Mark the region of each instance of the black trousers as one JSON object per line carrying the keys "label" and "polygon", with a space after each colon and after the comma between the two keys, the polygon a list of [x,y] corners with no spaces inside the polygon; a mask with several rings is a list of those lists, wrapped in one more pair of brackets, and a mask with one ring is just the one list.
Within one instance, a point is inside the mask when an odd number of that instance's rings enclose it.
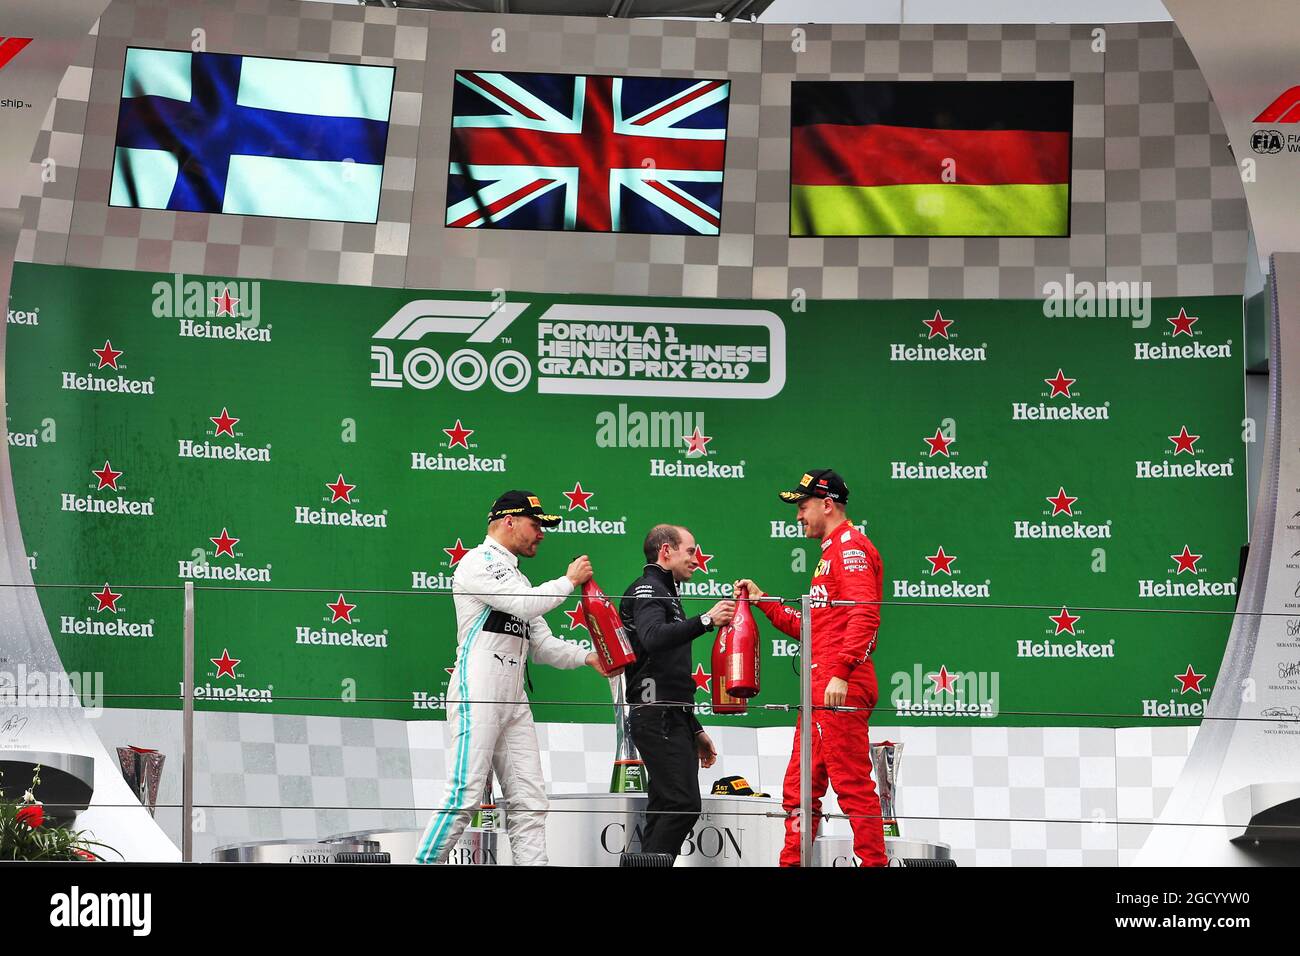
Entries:
{"label": "black trousers", "polygon": [[648,770],[647,823],[642,835],[642,851],[677,855],[684,840],[695,824],[702,807],[698,776],[699,763],[695,740],[695,727],[686,708],[660,706],[633,707],[630,717],[632,738]]}

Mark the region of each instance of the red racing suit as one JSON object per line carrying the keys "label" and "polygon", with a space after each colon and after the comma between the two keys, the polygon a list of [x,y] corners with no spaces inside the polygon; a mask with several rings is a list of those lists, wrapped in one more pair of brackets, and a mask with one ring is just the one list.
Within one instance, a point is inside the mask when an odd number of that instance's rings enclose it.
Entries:
{"label": "red racing suit", "polygon": [[[878,699],[877,681],[870,655],[876,645],[883,580],[881,559],[871,540],[846,520],[821,540],[822,556],[811,581],[812,688],[814,705],[821,706],[829,680],[836,676],[849,683],[845,705],[862,709],[853,712],[813,711],[812,782],[813,839],[828,781],[838,797],[841,810],[850,816],[855,852],[863,866],[887,865],[880,804],[872,777],[868,728],[869,716]],[[800,806],[800,733],[797,725],[792,755],[783,785],[783,806],[787,814],[785,844],[779,861],[783,867],[800,865],[799,832],[794,813]],[[778,629],[793,637],[800,638],[801,612],[775,602],[758,602],[758,606]],[[859,601],[852,606],[832,606],[832,601]]]}

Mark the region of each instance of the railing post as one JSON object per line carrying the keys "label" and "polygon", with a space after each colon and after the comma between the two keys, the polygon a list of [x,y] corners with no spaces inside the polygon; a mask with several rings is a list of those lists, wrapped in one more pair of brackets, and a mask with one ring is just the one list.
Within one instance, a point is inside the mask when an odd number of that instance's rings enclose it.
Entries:
{"label": "railing post", "polygon": [[194,590],[193,581],[185,581],[184,586],[183,668],[182,692],[183,698],[182,818],[182,858],[184,862],[193,862],[194,739],[194,687],[195,641]]}
{"label": "railing post", "polygon": [[801,597],[800,654],[801,661],[800,676],[801,700],[800,723],[800,866],[807,867],[812,866],[813,848],[813,824],[811,812],[812,796],[812,737],[813,733],[812,659],[811,595],[806,594]]}

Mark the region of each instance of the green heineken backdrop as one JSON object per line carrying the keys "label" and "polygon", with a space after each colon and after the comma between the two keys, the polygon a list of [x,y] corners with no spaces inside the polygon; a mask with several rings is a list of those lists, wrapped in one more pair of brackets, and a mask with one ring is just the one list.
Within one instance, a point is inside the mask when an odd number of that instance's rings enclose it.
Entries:
{"label": "green heineken backdrop", "polygon": [[[874,724],[1121,725],[1199,721],[1227,638],[1246,519],[1241,305],[1235,297],[1156,300],[1138,327],[1128,318],[1048,318],[1040,301],[699,301],[380,289],[17,265],[8,309],[7,396],[12,463],[21,527],[36,583],[40,601],[67,669],[104,672],[110,706],[180,707],[183,581],[195,581],[199,707],[439,720],[456,644],[450,582],[459,554],[483,540],[487,505],[505,488],[530,488],[566,520],[523,568],[535,582],[559,575],[575,553],[589,552],[605,592],[618,595],[641,571],[641,537],[658,520],[690,525],[708,560],[685,590],[689,614],[706,610],[742,575],[793,601],[805,588],[818,554],[775,495],[811,467],[836,467],[851,486],[850,517],[864,526],[883,556],[885,589],[876,665],[882,698]],[[608,683],[594,674],[532,667],[538,720],[612,720]],[[797,646],[764,622],[763,692],[745,717],[710,718],[752,725],[791,723],[791,714],[761,707],[797,701]],[[547,618],[558,636],[582,642],[572,600]]]}

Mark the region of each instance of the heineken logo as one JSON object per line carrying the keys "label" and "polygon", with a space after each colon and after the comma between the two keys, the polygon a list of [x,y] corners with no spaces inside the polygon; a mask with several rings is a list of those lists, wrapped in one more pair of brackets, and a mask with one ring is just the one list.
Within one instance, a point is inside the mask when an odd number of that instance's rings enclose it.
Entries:
{"label": "heineken logo", "polygon": [[[801,539],[806,537],[803,527],[799,522],[792,522],[773,520],[769,522],[771,539]],[[855,528],[863,534],[867,534],[867,522],[863,521],[852,524]]]}
{"label": "heineken logo", "polygon": [[453,567],[458,564],[471,549],[464,546],[461,538],[457,538],[453,546],[449,547],[443,548],[449,559],[449,566]]}
{"label": "heineken logo", "polygon": [[471,447],[467,440],[474,434],[475,429],[468,429],[464,427],[461,420],[457,419],[452,427],[442,429],[443,433],[447,435],[448,439],[447,448],[453,448],[459,446],[468,450]]}
{"label": "heineken logo", "polygon": [[[259,703],[273,703],[273,684],[263,688],[249,687],[243,684],[241,678],[247,677],[243,671],[237,669],[244,660],[232,656],[227,648],[223,648],[221,656],[209,659],[215,670],[208,672],[209,682],[193,687],[193,696],[200,700],[222,700]],[[180,685],[182,695],[186,692],[183,680]],[[229,683],[223,682],[223,678],[229,678]]]}
{"label": "heineken logo", "polygon": [[1143,699],[1142,704],[1142,716],[1147,718],[1152,717],[1177,718],[1195,718],[1200,719],[1205,716],[1205,701],[1181,701],[1171,698],[1166,701],[1161,701],[1153,699]]}
{"label": "heineken logo", "polygon": [[343,630],[334,630],[330,628],[313,628],[309,626],[297,626],[295,630],[295,643],[299,645],[361,648],[372,649],[386,649],[388,645],[389,630],[385,629],[377,633],[367,632],[354,628]]}
{"label": "heineken logo", "polygon": [[1051,389],[1044,397],[1048,400],[1033,404],[1026,402],[1013,402],[1011,417],[1012,421],[1109,421],[1109,401],[1100,405],[1086,405],[1072,401],[1065,403],[1054,401],[1059,398],[1072,399],[1076,397],[1073,388],[1078,380],[1066,376],[1063,369],[1059,368],[1053,378],[1044,378],[1043,382]]}
{"label": "heineken logo", "polygon": [[572,519],[564,518],[556,527],[547,529],[547,534],[587,534],[611,536],[622,536],[627,534],[627,519],[625,515],[617,520],[601,520],[593,518]]}
{"label": "heineken logo", "polygon": [[1160,343],[1134,342],[1134,359],[1141,361],[1152,361],[1232,358],[1232,339],[1220,344],[1205,345],[1198,340],[1204,333],[1194,328],[1200,317],[1189,316],[1184,308],[1180,308],[1177,315],[1165,318],[1169,328],[1165,329],[1163,334],[1170,341]]}
{"label": "heineken logo", "polygon": [[411,589],[418,590],[443,591],[447,592],[451,591],[455,577],[437,572],[429,572],[421,570],[413,570],[411,574],[412,578]]}
{"label": "heineken logo", "polygon": [[60,493],[60,509],[65,512],[111,515],[116,516],[136,516],[153,517],[155,498],[144,500],[128,499],[119,494],[115,497],[103,497],[98,493],[107,490],[117,492],[125,490],[119,487],[118,482],[123,477],[123,471],[115,470],[106,459],[101,469],[91,469],[91,474],[98,480],[93,489],[95,493],[82,495],[66,492]]}
{"label": "heineken logo", "polygon": [[692,580],[682,582],[679,586],[679,594],[683,597],[704,597],[731,598],[733,593],[732,583],[728,581],[724,582],[716,578],[710,577],[700,581]]}
{"label": "heineken logo", "polygon": [[9,309],[7,315],[7,324],[11,325],[28,326],[35,326],[40,324],[40,307],[36,307],[28,311]]}
{"label": "heineken logo", "polygon": [[179,560],[178,565],[178,578],[183,580],[208,581],[219,581],[241,583],[258,583],[269,584],[272,580],[272,566],[268,564],[262,567],[245,566],[237,562],[232,565],[213,565],[204,560]]}
{"label": "heineken logo", "polygon": [[1180,426],[1178,433],[1166,436],[1172,446],[1164,451],[1167,460],[1136,460],[1136,478],[1142,479],[1215,477],[1230,477],[1234,475],[1235,457],[1222,462],[1208,462],[1199,457],[1204,454],[1204,450],[1195,447],[1202,436],[1190,433],[1185,424]]}
{"label": "heineken logo", "polygon": [[926,457],[920,462],[915,464],[899,460],[892,461],[890,475],[892,480],[984,480],[988,478],[988,460],[978,465],[964,465],[956,463],[934,462],[936,458],[953,459],[961,453],[952,448],[957,439],[949,422],[949,434],[945,434],[943,428],[937,427],[933,435],[923,435],[920,440],[926,447]]}
{"label": "heineken logo", "polygon": [[446,710],[446,693],[431,693],[427,691],[416,690],[412,692],[412,709],[417,711],[434,710]]}
{"label": "heineken logo", "polygon": [[85,374],[66,370],[61,372],[61,389],[68,391],[96,393],[100,392],[137,395],[154,395],[155,377],[144,379],[130,378],[121,374],[113,375],[101,374],[100,370],[104,369],[119,372],[125,368],[125,364],[119,364],[125,351],[113,347],[111,340],[106,340],[102,347],[90,349],[97,359],[91,365],[91,370]]}
{"label": "heineken logo", "polygon": [[988,460],[978,465],[965,465],[957,463],[930,464],[925,461],[913,464],[903,461],[892,461],[890,474],[891,480],[986,480],[988,476]]}
{"label": "heineken logo", "polygon": [[378,512],[363,512],[356,509],[334,509],[335,503],[360,504],[352,496],[358,485],[347,481],[341,472],[334,481],[322,483],[330,494],[328,499],[322,497],[322,501],[331,507],[313,507],[300,505],[294,507],[294,524],[336,527],[387,528],[388,509]]}
{"label": "heineken logo", "polygon": [[572,491],[561,492],[568,501],[568,511],[572,512],[576,509],[587,511],[591,510],[588,504],[589,500],[594,496],[594,492],[584,491],[580,481],[576,482]]}
{"label": "heineken logo", "polygon": [[414,450],[411,454],[411,470],[420,471],[486,472],[503,473],[507,471],[507,456],[503,454],[497,457],[480,457],[472,454],[463,456],[451,456],[440,453],[432,454]]}
{"label": "heineken logo", "polygon": [[[177,458],[266,463],[271,462],[271,444],[259,447],[245,445],[236,440],[232,443],[213,442],[205,440],[178,439]],[[228,407],[223,406],[219,415],[208,417],[215,428],[207,433],[213,438],[218,440],[224,436],[234,439],[243,436],[244,432],[236,432],[234,427],[241,419],[230,414]]]}
{"label": "heineken logo", "polygon": [[919,336],[926,344],[922,345],[911,345],[896,342],[890,344],[890,362],[987,362],[987,343],[976,346],[960,346],[947,343],[960,337],[955,329],[956,321],[943,316],[940,310],[936,310],[932,318],[920,320],[924,329]]}
{"label": "heineken logo", "polygon": [[651,459],[649,473],[650,477],[740,479],[745,478],[746,461],[742,460],[732,464],[721,464],[711,461],[692,462],[688,460],[672,461],[664,459]]}
{"label": "heineken logo", "polygon": [[1016,657],[1021,658],[1051,658],[1082,659],[1115,658],[1115,641],[1112,639],[1105,643],[1090,643],[1079,640],[1068,642],[1021,640],[1016,641]]}
{"label": "heineken logo", "polygon": [[991,582],[986,579],[983,583],[971,584],[955,580],[954,575],[962,575],[962,570],[952,568],[958,555],[947,553],[941,544],[934,554],[925,556],[929,568],[920,573],[930,579],[914,582],[904,579],[893,580],[893,596],[897,598],[955,598],[968,599],[989,597]]}
{"label": "heineken logo", "polygon": [[[1236,595],[1238,582],[1235,576],[1227,581],[1215,582],[1199,578],[1203,571],[1198,565],[1204,556],[1191,552],[1189,545],[1185,544],[1180,553],[1171,553],[1170,557],[1176,566],[1167,570],[1174,578],[1167,577],[1162,581],[1155,579],[1139,579],[1138,584],[1139,597],[1146,598],[1190,597],[1223,597]],[[1183,579],[1184,573],[1192,575],[1190,579]]]}
{"label": "heineken logo", "polygon": [[146,623],[130,621],[122,617],[104,617],[104,611],[113,616],[124,612],[117,605],[124,595],[113,591],[107,581],[101,591],[91,593],[96,605],[83,616],[71,615],[60,615],[59,633],[63,635],[82,636],[130,637],[153,638],[155,620],[151,619]]}
{"label": "heineken logo", "polygon": [[[470,440],[477,430],[467,427],[458,417],[452,426],[440,429],[447,439],[439,444],[443,451],[433,452],[411,451],[411,470],[445,472],[480,472],[503,473],[507,471],[507,457],[504,453],[493,458],[472,453],[480,444]],[[453,450],[459,448],[465,449],[465,453],[457,454]]]}
{"label": "heineken logo", "polygon": [[[1105,523],[1087,523],[1079,521],[1062,522],[1045,520],[1034,522],[1026,520],[1014,520],[1013,525],[1013,536],[1018,539],[1103,539],[1111,537],[1112,522],[1109,518]],[[1050,512],[1044,510],[1043,514],[1048,518],[1054,519],[1062,515],[1073,518],[1083,513],[1075,508],[1080,497],[1067,494],[1063,486],[1058,486],[1057,494],[1043,497],[1052,507]]]}

